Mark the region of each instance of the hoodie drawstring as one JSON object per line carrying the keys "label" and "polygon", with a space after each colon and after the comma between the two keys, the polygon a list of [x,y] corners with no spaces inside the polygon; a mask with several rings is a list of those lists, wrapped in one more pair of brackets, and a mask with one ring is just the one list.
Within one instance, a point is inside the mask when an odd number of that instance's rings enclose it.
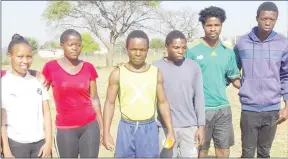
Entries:
{"label": "hoodie drawstring", "polygon": [[270,68],[270,64],[271,66],[270,61],[270,41],[268,41],[268,45],[269,57],[269,70]]}
{"label": "hoodie drawstring", "polygon": [[253,59],[252,64],[252,78],[254,74],[254,72],[253,74],[254,70],[254,51],[255,43],[254,45],[255,42],[253,40],[253,57],[252,61]]}

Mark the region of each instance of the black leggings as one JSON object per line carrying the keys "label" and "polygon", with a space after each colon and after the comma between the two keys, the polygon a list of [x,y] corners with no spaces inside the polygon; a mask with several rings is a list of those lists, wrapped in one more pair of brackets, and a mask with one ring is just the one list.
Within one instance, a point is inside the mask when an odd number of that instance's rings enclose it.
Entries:
{"label": "black leggings", "polygon": [[78,154],[80,153],[80,157],[83,158],[97,158],[98,156],[100,144],[100,130],[99,125],[97,120],[94,121],[84,126],[76,128],[68,129],[57,129],[57,131],[55,137],[55,145],[57,153],[59,158],[78,158]]}

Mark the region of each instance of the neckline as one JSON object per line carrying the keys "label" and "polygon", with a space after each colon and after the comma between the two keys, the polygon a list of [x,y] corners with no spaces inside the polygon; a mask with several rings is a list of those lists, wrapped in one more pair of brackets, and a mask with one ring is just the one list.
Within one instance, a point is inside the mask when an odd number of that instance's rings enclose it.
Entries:
{"label": "neckline", "polygon": [[166,63],[173,66],[180,67],[183,65],[186,60],[185,56],[183,60],[183,62],[182,60],[181,65],[177,65],[172,62],[170,62],[166,60],[168,58],[163,57],[162,60]]}
{"label": "neckline", "polygon": [[221,44],[222,46],[222,43],[220,39],[218,40],[218,44],[217,45],[213,47],[209,46],[209,44],[203,39],[205,38],[201,38],[201,41],[204,46],[209,48],[212,49],[216,50],[216,48],[218,48]]}
{"label": "neckline", "polygon": [[124,68],[131,72],[136,73],[144,73],[149,71],[151,66],[150,64],[148,68],[148,69],[144,71],[140,72],[133,71],[131,70],[124,64],[124,66],[123,64]]}
{"label": "neckline", "polygon": [[26,74],[24,77],[23,77],[16,75],[12,73],[12,68],[8,70],[7,69],[6,74],[19,79],[26,79],[30,77],[31,76],[28,70]]}
{"label": "neckline", "polygon": [[77,73],[73,74],[72,74],[68,72],[62,67],[58,61],[59,60],[55,60],[57,64],[61,69],[63,71],[67,74],[71,76],[75,76],[79,74],[83,69],[84,67],[84,63],[86,62],[82,61],[82,67],[81,68]]}

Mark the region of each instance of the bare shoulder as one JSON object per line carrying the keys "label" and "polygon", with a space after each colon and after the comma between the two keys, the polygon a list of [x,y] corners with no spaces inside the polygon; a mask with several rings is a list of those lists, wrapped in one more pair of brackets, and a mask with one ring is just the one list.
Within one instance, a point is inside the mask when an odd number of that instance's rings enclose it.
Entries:
{"label": "bare shoulder", "polygon": [[157,68],[156,67],[157,71],[157,77],[158,85],[160,82],[160,85],[163,81],[163,75],[161,71]]}
{"label": "bare shoulder", "polygon": [[119,66],[115,68],[114,68],[112,72],[110,73],[109,82],[115,83],[119,83],[120,75],[120,70]]}

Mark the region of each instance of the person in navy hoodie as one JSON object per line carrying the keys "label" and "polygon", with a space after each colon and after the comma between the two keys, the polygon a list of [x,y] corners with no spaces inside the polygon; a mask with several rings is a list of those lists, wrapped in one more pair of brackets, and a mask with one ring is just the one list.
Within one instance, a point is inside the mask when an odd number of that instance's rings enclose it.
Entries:
{"label": "person in navy hoodie", "polygon": [[[240,127],[241,127],[242,139],[242,158],[253,158],[257,147],[257,158],[266,158],[270,157],[270,150],[275,136],[277,125],[288,119],[288,39],[282,37],[273,30],[276,23],[279,12],[277,6],[271,2],[264,2],[258,7],[256,19],[258,23],[258,26],[254,27],[251,32],[247,35],[240,37],[237,42],[235,48],[236,57],[238,66],[242,71],[241,86],[239,92],[240,100],[242,107]],[[285,108],[281,109],[281,95],[285,103]]]}

